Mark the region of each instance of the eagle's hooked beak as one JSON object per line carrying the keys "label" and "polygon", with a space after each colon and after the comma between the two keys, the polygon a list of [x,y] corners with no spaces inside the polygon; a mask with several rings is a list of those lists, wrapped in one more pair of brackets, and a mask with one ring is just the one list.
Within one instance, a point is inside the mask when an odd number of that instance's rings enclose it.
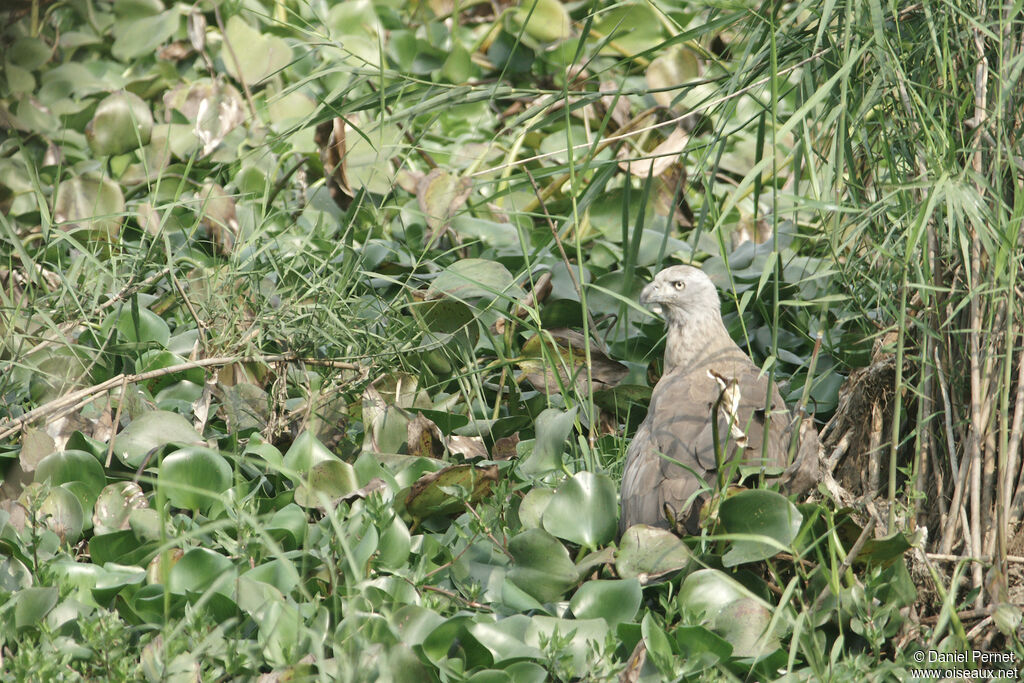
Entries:
{"label": "eagle's hooked beak", "polygon": [[650,305],[651,310],[657,314],[662,314],[663,310],[660,304],[658,294],[658,282],[652,282],[644,287],[640,295],[639,300],[642,305]]}

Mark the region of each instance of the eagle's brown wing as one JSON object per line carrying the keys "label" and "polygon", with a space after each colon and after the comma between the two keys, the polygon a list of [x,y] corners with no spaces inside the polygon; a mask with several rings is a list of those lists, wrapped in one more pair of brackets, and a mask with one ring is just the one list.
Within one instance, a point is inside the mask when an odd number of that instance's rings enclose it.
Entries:
{"label": "eagle's brown wing", "polygon": [[[662,527],[671,526],[665,514],[666,508],[689,533],[697,533],[700,507],[708,495],[701,490],[714,484],[716,473],[712,411],[722,392],[721,385],[708,374],[709,367],[702,366],[694,369],[678,369],[662,377],[654,388],[647,416],[630,445],[622,481],[620,531],[639,523]],[[736,381],[740,396],[736,414],[736,426],[746,439],[731,431],[726,409],[720,406],[718,435],[734,480],[737,468],[731,465],[765,466],[768,474],[777,476],[788,462],[790,415],[777,391],[773,389],[772,416],[767,432],[767,448],[762,452],[765,434],[767,379],[758,375],[758,369],[744,357],[743,362],[723,364],[720,375]]]}

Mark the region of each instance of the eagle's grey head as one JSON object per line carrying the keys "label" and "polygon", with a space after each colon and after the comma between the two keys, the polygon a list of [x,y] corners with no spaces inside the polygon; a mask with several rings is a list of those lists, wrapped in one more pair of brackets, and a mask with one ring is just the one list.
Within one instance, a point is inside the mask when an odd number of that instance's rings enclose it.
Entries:
{"label": "eagle's grey head", "polygon": [[639,300],[641,304],[648,305],[657,313],[662,314],[670,324],[684,325],[689,322],[711,318],[720,317],[720,303],[716,287],[707,275],[697,268],[685,265],[670,266],[659,272],[652,281],[642,291]]}

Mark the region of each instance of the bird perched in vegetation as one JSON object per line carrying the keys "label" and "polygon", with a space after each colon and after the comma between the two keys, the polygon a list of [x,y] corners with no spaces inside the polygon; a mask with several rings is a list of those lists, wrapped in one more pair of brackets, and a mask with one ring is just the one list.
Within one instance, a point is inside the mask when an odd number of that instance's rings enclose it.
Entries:
{"label": "bird perched in vegetation", "polygon": [[[691,266],[673,266],[660,271],[642,291],[639,301],[664,316],[668,328],[663,376],[653,390],[648,412],[628,449],[621,490],[620,533],[636,523],[671,528],[678,532],[698,533],[701,506],[718,473],[715,446],[717,440],[726,470],[734,477],[739,466],[762,468],[767,476],[780,476],[785,491],[800,494],[814,485],[818,474],[818,438],[811,419],[798,426],[776,388],[772,387],[769,411],[765,409],[769,395],[767,378],[729,335],[722,320],[717,289],[705,273]],[[794,428],[800,434],[794,464],[788,463]]]}

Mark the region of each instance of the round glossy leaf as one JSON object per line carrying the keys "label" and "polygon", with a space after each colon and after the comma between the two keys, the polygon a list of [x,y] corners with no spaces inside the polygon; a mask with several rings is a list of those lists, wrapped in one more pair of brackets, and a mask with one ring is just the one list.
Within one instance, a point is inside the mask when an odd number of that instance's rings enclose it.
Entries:
{"label": "round glossy leaf", "polygon": [[558,0],[523,0],[517,12],[517,19],[523,26],[526,33],[533,38],[542,42],[552,42],[565,39],[569,36],[570,28],[570,17],[564,5]]}
{"label": "round glossy leaf", "polygon": [[538,487],[531,490],[527,493],[521,502],[518,511],[519,518],[521,523],[524,528],[538,528],[542,527],[542,522],[543,514],[555,492],[553,489],[543,488]]}
{"label": "round glossy leaf", "polygon": [[13,556],[5,555],[0,555],[0,591],[11,593],[23,588],[31,586],[33,581],[32,574],[22,562]]}
{"label": "round glossy leaf", "polygon": [[397,569],[403,566],[407,560],[411,549],[411,537],[408,527],[397,514],[392,520],[391,524],[386,527],[381,534],[378,545],[377,564],[386,568]]}
{"label": "round glossy leaf", "polygon": [[132,307],[126,306],[116,315],[115,326],[123,339],[131,343],[151,343],[164,348],[168,343],[170,338],[170,330],[166,322],[156,314],[145,308],[138,308],[138,319],[135,318]]}
{"label": "round glossy leaf", "polygon": [[623,534],[616,557],[616,570],[621,578],[638,578],[645,584],[664,575],[684,568],[689,564],[692,554],[688,547],[676,536],[667,530],[644,525],[633,525]]}
{"label": "round glossy leaf", "polygon": [[283,39],[273,35],[265,35],[245,22],[238,14],[227,19],[225,38],[231,45],[232,51],[224,49],[221,55],[228,73],[234,78],[251,86],[286,67],[291,62],[292,56],[291,48]]}
{"label": "round glossy leaf", "polygon": [[752,540],[734,540],[732,547],[722,558],[724,566],[729,567],[743,563],[759,561],[773,556],[785,548],[789,547],[798,534],[802,521],[802,516],[794,504],[777,492],[760,489],[753,489],[739,492],[723,501],[718,514],[724,532],[732,534],[746,534],[766,537],[775,543]]}
{"label": "round glossy leaf", "polygon": [[431,284],[427,293],[427,298],[432,299],[446,296],[463,301],[478,299],[493,301],[500,298],[505,300],[521,298],[522,292],[506,267],[497,262],[484,259],[471,258],[459,260],[446,268]]}
{"label": "round glossy leaf", "polygon": [[144,569],[134,566],[119,565],[114,563],[109,563],[103,567],[103,572],[96,580],[91,590],[92,596],[100,605],[107,605],[116,595],[129,586],[140,586],[145,583],[146,573]]}
{"label": "round glossy leaf", "polygon": [[185,553],[171,568],[168,581],[168,588],[173,593],[183,594],[187,592],[202,592],[206,590],[228,573],[233,571],[233,565],[230,559],[212,550],[205,548],[193,548]]}
{"label": "round glossy leaf", "polygon": [[100,102],[92,119],[86,126],[85,133],[90,147],[97,156],[111,156],[125,153],[147,144],[150,140],[154,122],[149,106],[139,97],[132,92],[121,91],[112,94]]}
{"label": "round glossy leaf", "polygon": [[570,606],[576,618],[603,618],[613,628],[620,623],[633,621],[641,604],[642,592],[640,584],[636,579],[625,579],[621,580],[591,580],[581,585],[570,601]]}
{"label": "round glossy leaf", "polygon": [[607,475],[583,471],[576,474],[560,486],[552,497],[543,513],[543,527],[552,535],[589,548],[595,548],[613,540],[616,534],[618,508],[616,487]]}
{"label": "round glossy leaf", "polygon": [[103,467],[92,454],[82,451],[68,450],[48,455],[38,464],[35,473],[35,481],[40,482],[49,481],[52,486],[74,482],[81,485],[76,490],[71,490],[79,496],[83,510],[91,510],[106,481]]}
{"label": "round glossy leaf", "polygon": [[170,443],[193,444],[201,444],[202,440],[189,421],[181,415],[167,411],[150,411],[137,417],[114,438],[114,454],[127,466],[134,469],[140,466],[148,453],[153,449]]}
{"label": "round glossy leaf", "polygon": [[39,516],[45,519],[45,524],[65,542],[74,543],[81,537],[84,526],[84,513],[82,505],[78,497],[64,485],[52,487],[39,508]]}
{"label": "round glossy leaf", "polygon": [[734,601],[747,598],[759,601],[767,607],[767,604],[739,582],[717,569],[702,569],[688,575],[680,588],[678,599],[682,611],[703,619],[702,623],[712,623],[714,619],[723,608]]}
{"label": "round glossy leaf", "polygon": [[577,571],[566,549],[558,540],[542,529],[529,529],[509,541],[509,550],[516,564],[508,574],[509,580],[518,588],[542,603],[553,602],[561,598],[567,589],[576,583],[578,578]]}
{"label": "round glossy leaf", "polygon": [[56,191],[53,216],[55,222],[61,224],[62,229],[90,228],[95,239],[113,240],[118,235],[125,209],[125,199],[119,185],[107,178],[75,177],[61,182]]}
{"label": "round glossy leaf", "polygon": [[350,464],[337,459],[332,459],[319,462],[313,466],[295,491],[295,502],[302,507],[316,507],[321,505],[324,499],[330,501],[358,488],[357,478],[353,468]]}
{"label": "round glossy leaf", "polygon": [[535,424],[535,438],[532,450],[519,467],[522,472],[529,475],[543,474],[561,468],[563,454],[576,417],[577,408],[575,407],[567,411],[563,411],[553,408],[547,408],[538,415]]}
{"label": "round glossy leaf", "polygon": [[320,442],[309,430],[301,433],[294,441],[284,456],[283,461],[284,466],[302,474],[310,472],[313,467],[319,463],[327,461],[338,461],[337,457]]}
{"label": "round glossy leaf", "polygon": [[192,446],[181,449],[165,457],[160,465],[157,485],[165,492],[169,501],[176,507],[194,510],[207,510],[232,483],[232,469],[227,460],[216,451],[203,447]]}
{"label": "round glossy leaf", "polygon": [[59,597],[59,591],[57,587],[34,587],[22,589],[15,595],[14,624],[16,629],[20,630],[31,627],[37,627],[56,604]]}
{"label": "round glossy leaf", "polygon": [[712,621],[712,628],[728,642],[732,645],[734,657],[755,657],[767,654],[779,648],[780,643],[776,634],[768,629],[772,616],[771,610],[761,601],[750,598],[740,598],[724,606]]}
{"label": "round glossy leaf", "polygon": [[[136,368],[139,373],[169,368],[186,363],[186,359],[176,354],[166,350],[153,350],[143,353]],[[192,369],[167,374],[149,381],[148,386],[151,392],[155,395],[165,388],[184,380],[201,387],[205,381],[205,373],[202,368],[190,368]]]}
{"label": "round glossy leaf", "polygon": [[111,484],[102,489],[93,508],[93,518],[94,532],[99,535],[129,528],[129,515],[132,510],[148,507],[148,502],[140,486],[134,482],[124,481]]}

